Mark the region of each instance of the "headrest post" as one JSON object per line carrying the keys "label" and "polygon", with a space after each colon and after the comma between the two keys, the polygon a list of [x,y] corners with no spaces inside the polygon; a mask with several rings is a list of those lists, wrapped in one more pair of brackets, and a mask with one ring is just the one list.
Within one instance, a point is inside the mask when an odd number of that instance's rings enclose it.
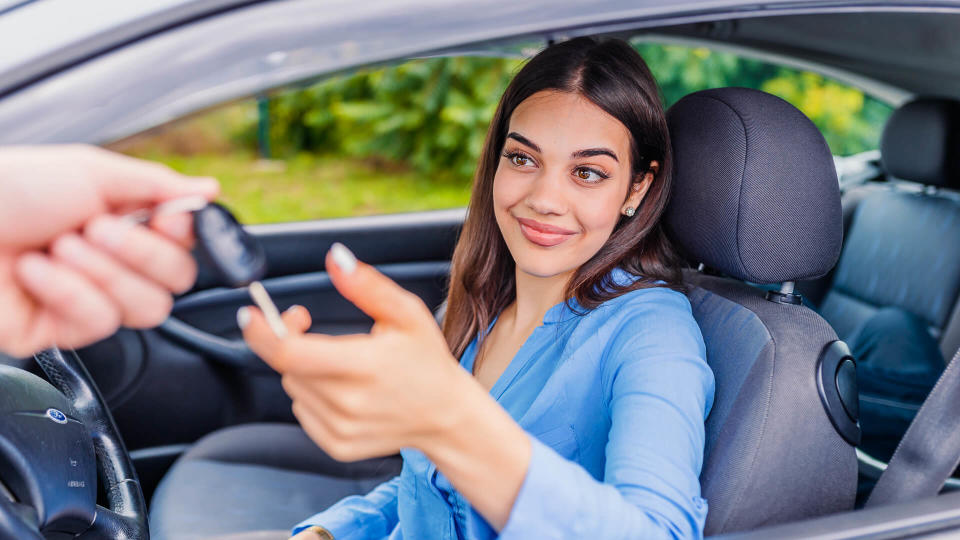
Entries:
{"label": "headrest post", "polygon": [[769,301],[777,303],[792,305],[802,305],[802,296],[794,293],[795,281],[784,281],[781,285],[779,291],[767,291],[765,298]]}

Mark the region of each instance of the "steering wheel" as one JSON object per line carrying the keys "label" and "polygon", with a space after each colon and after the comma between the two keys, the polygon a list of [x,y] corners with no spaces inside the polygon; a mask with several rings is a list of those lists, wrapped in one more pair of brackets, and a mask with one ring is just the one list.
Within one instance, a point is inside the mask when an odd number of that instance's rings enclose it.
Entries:
{"label": "steering wheel", "polygon": [[[147,540],[149,536],[145,501],[131,460],[120,437],[108,408],[86,369],[75,352],[49,349],[34,356],[50,382],[21,369],[0,364],[0,538],[35,539],[63,537],[87,540],[112,539]],[[97,477],[102,481],[108,507],[97,505]]]}

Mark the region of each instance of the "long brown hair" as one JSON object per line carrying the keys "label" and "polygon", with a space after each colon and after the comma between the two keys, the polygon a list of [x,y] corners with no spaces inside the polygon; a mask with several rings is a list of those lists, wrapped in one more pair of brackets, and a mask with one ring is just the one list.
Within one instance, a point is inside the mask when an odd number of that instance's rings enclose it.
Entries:
{"label": "long brown hair", "polygon": [[[443,333],[454,356],[459,358],[477,332],[485,331],[495,316],[513,301],[515,294],[515,264],[495,220],[492,187],[512,113],[519,104],[535,93],[546,90],[562,91],[581,95],[621,122],[631,135],[631,165],[635,181],[641,181],[654,159],[660,165],[640,206],[633,217],[620,219],[608,240],[592,258],[578,268],[567,285],[565,296],[568,302],[572,297],[588,311],[604,302],[632,290],[657,286],[661,280],[669,287],[682,290],[679,260],[664,233],[660,220],[668,199],[672,175],[672,155],[666,122],[655,80],[640,55],[625,42],[618,40],[598,41],[585,36],[548,47],[531,59],[518,73],[503,94],[488,131],[476,173],[466,218],[453,256],[447,307],[443,325]],[[610,282],[609,273],[617,266],[641,278],[626,286]]]}

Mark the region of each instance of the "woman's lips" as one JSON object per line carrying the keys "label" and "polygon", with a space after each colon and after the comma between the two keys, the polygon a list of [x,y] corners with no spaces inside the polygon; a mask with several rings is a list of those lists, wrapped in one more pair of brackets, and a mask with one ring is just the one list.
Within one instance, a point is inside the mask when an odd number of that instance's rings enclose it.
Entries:
{"label": "woman's lips", "polygon": [[534,244],[546,247],[550,247],[555,246],[565,241],[577,232],[538,222],[532,219],[522,218],[516,218],[520,225],[521,231],[525,238]]}

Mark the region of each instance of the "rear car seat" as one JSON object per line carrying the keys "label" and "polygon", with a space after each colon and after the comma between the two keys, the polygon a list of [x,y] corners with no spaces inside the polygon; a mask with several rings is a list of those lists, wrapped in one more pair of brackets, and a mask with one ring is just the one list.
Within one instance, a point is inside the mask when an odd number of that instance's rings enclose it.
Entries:
{"label": "rear car seat", "polygon": [[886,461],[941,370],[960,345],[960,310],[957,303],[960,290],[960,198],[955,191],[960,185],[960,102],[946,99],[921,98],[897,108],[886,124],[881,141],[881,158],[888,181],[863,185],[848,191],[843,198],[856,203],[839,261],[818,311],[856,351],[866,322],[881,317],[925,329],[932,339],[928,348],[919,343],[911,344],[912,357],[878,366],[861,363],[857,370],[861,386],[861,419],[864,430],[863,450]]}

